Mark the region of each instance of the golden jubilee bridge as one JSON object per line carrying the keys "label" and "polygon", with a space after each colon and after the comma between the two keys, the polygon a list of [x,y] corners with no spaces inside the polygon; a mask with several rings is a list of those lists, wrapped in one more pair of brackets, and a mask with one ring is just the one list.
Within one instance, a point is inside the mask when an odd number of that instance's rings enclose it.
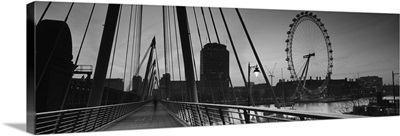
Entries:
{"label": "golden jubilee bridge", "polygon": [[[109,130],[123,130],[149,128],[226,125],[273,122],[355,118],[363,117],[354,115],[320,113],[282,109],[282,104],[270,82],[256,48],[258,43],[253,41],[246,24],[246,17],[242,18],[241,9],[232,9],[174,6],[153,6],[110,4],[36,2],[28,5],[28,35],[36,35],[28,40],[28,48],[33,50],[36,57],[28,58],[28,62],[36,62],[34,70],[36,74],[33,90],[28,90],[28,94],[35,97],[28,97],[28,114],[28,127],[28,131],[36,134],[67,133]],[[318,17],[311,12],[301,12],[293,19],[288,17],[287,40],[281,41],[287,47],[282,52],[288,56],[281,61],[287,61],[291,77],[297,84],[294,96],[311,98],[315,96],[322,96],[332,73],[333,61],[331,44],[324,25]],[[254,107],[254,97],[251,90],[250,76],[253,72],[261,74],[271,102],[275,104],[276,109]],[[228,51],[206,58],[209,52],[226,50],[228,44],[234,55],[235,68],[245,90],[245,94],[238,94],[234,91],[231,77],[229,73],[229,63],[218,63]],[[316,51],[298,53],[297,44],[305,42],[300,38],[311,34],[300,33],[302,28],[308,22],[317,32]],[[247,53],[253,55],[256,65],[252,66],[248,62],[247,73],[243,69],[236,45],[243,46],[251,46]],[[327,80],[313,88],[308,87],[306,77],[316,71]],[[243,41],[235,43],[238,28],[241,32]],[[314,70],[314,58],[323,58],[316,63],[323,70]],[[203,54],[200,60],[194,54],[199,52]],[[215,66],[208,68],[205,63],[209,63]],[[218,69],[228,68],[228,73]],[[145,19],[156,19],[146,23]],[[230,23],[238,24],[233,27]]]}

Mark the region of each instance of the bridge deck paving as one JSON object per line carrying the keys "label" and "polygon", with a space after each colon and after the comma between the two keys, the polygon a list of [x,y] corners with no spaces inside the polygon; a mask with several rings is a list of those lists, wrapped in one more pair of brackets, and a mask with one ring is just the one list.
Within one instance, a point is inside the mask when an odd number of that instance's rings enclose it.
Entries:
{"label": "bridge deck paving", "polygon": [[143,108],[138,111],[133,113],[127,117],[115,123],[104,129],[105,131],[112,130],[127,130],[138,129],[159,128],[179,127],[183,127],[183,124],[182,124],[171,115],[163,106],[159,104],[155,107],[152,103],[147,103]]}

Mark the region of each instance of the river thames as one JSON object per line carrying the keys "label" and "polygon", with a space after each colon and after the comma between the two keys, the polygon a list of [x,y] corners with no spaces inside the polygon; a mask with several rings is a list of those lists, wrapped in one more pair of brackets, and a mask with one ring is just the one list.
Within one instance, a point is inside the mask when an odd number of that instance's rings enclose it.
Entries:
{"label": "river thames", "polygon": [[[291,107],[283,107],[280,109],[298,110],[314,112],[323,113],[332,113],[341,114],[345,112],[351,112],[353,106],[368,105],[370,98],[361,98],[361,99],[349,101],[335,102],[322,102],[302,103],[296,103]],[[255,107],[259,107],[276,109],[276,108],[273,103],[268,105],[258,105]],[[393,96],[386,96],[382,99],[393,100]],[[399,96],[394,99],[399,99]]]}

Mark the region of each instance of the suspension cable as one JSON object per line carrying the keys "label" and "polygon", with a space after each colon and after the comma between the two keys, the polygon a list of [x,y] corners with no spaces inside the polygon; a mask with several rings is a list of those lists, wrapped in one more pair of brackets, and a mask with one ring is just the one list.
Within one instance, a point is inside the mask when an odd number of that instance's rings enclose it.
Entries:
{"label": "suspension cable", "polygon": [[[161,77],[160,74],[159,70],[160,72],[159,67],[159,61],[158,63],[159,59],[158,61],[158,55],[156,54],[158,54],[156,46],[154,46],[155,51],[156,53],[155,52],[156,56],[156,58],[157,62],[156,60],[157,66],[157,72],[159,80],[158,78],[159,81]],[[157,81],[158,85],[158,87],[160,94],[161,100],[162,98],[162,93],[161,95],[162,92],[160,87],[160,83]]]}
{"label": "suspension cable", "polygon": [[257,53],[254,46],[247,29],[242,18],[239,10],[237,9],[239,8],[235,8],[236,11],[243,28],[245,32],[247,38],[249,42],[253,52],[254,56],[255,56],[258,63],[261,67],[260,68],[267,85],[268,86],[269,86],[271,91],[273,95],[274,100],[277,108],[280,109],[280,106],[278,101],[277,100],[274,90],[270,84],[268,80],[267,75],[266,76],[265,71],[263,67],[262,66],[261,62]]}
{"label": "suspension cable", "polygon": [[52,2],[50,1],[47,5],[43,13],[42,14],[42,15],[39,20],[38,23],[38,24],[42,21],[50,6]]}
{"label": "suspension cable", "polygon": [[208,10],[209,8],[210,15],[212,22],[216,35],[217,40],[220,45],[220,40],[218,34],[215,24],[211,9],[209,6]]}
{"label": "suspension cable", "polygon": [[[133,44],[132,45],[131,61],[130,71],[130,75],[129,78],[130,78],[129,82],[130,80],[129,84],[129,88],[133,90],[132,79],[133,77],[132,76],[133,70],[134,66],[133,68],[134,58],[134,51],[135,47],[134,49],[135,43],[134,45],[135,38],[133,38],[132,41]],[[137,14],[139,9],[138,8],[139,5],[136,5],[135,11],[134,22],[138,22],[136,21],[137,19]],[[136,23],[133,27],[133,32],[137,31],[136,30]],[[137,39],[135,40],[139,40],[141,39]],[[132,36],[135,37],[135,35]]]}
{"label": "suspension cable", "polygon": [[247,86],[247,82],[244,74],[243,69],[240,62],[236,49],[234,45],[234,43],[232,39],[232,37],[230,33],[229,29],[226,22],[223,12],[221,8],[219,8],[224,24],[229,38],[233,51],[235,55],[236,60],[240,70],[242,77],[242,78],[244,82],[245,86]]}
{"label": "suspension cable", "polygon": [[[195,72],[195,81],[196,79],[195,84],[196,86],[196,81],[198,81],[197,68],[195,59],[193,51],[193,46],[191,38],[191,33],[189,28],[188,31],[188,36],[189,34],[188,38],[189,36],[190,48],[192,57],[194,70]],[[198,95],[199,101],[201,101],[201,97],[202,96]],[[187,22],[187,24],[189,24],[188,20],[186,20]]]}
{"label": "suspension cable", "polygon": [[202,44],[203,46],[201,36],[198,24],[196,12],[194,6],[193,8],[194,16],[196,24],[198,34],[201,48],[202,49],[203,47]]}
{"label": "suspension cable", "polygon": [[[125,59],[124,69],[124,73],[123,78],[124,82],[126,81],[125,79],[126,75],[126,71],[128,56],[129,47],[130,37],[130,33],[131,25],[132,25],[131,23],[132,19],[133,5],[131,5],[130,12],[129,21],[128,32],[128,36],[127,45]],[[125,90],[128,91],[129,91],[129,89]],[[129,87],[130,82],[128,85]]]}
{"label": "suspension cable", "polygon": [[208,28],[205,17],[203,9],[203,7],[201,7],[202,16],[203,16],[204,23],[206,30],[209,41],[210,44],[211,42],[211,41],[209,33]]}
{"label": "suspension cable", "polygon": [[174,65],[173,60],[173,56],[172,51],[173,53],[172,48],[173,48],[172,41],[171,25],[170,18],[170,8],[168,5],[167,10],[167,17],[168,23],[169,39],[170,53],[169,53],[171,62],[170,65],[171,63],[171,68],[172,80],[174,80],[174,70],[173,63]]}
{"label": "suspension cable", "polygon": [[116,46],[117,46],[118,38],[119,31],[120,27],[120,22],[122,10],[123,10],[122,5],[121,6],[119,13],[117,28],[118,28],[116,32],[115,40],[114,45],[113,56],[112,56],[113,58],[111,62],[111,66],[110,71],[108,84],[106,96],[105,103],[103,104],[107,105],[108,101],[108,96],[110,88],[110,82],[112,74],[113,68],[115,57],[115,53],[117,49]]}
{"label": "suspension cable", "polygon": [[[89,25],[91,21],[91,17],[92,17],[95,6],[95,3],[94,3],[92,8],[88,22],[85,29],[84,35],[82,39],[80,47],[78,52],[77,57],[74,64],[76,66],[78,62],[82,47],[83,47],[83,45],[87,32]],[[70,80],[69,78],[69,80],[66,90],[61,106],[61,110],[63,110],[65,103],[66,100],[69,93],[70,86],[72,81],[72,76]],[[72,74],[74,71],[75,70],[72,70]]]}
{"label": "suspension cable", "polygon": [[95,3],[94,3],[92,8],[91,13],[89,17],[88,23],[87,23],[83,38],[81,42],[81,43],[77,56],[75,61],[75,65],[76,65],[79,59],[82,47],[83,47],[83,43],[84,43],[86,37],[87,31],[89,27],[93,13],[95,7]]}
{"label": "suspension cable", "polygon": [[[181,75],[180,62],[178,43],[178,39],[177,36],[178,38],[177,29],[176,18],[175,14],[176,16],[176,12],[175,8],[173,8],[174,26],[175,30],[174,28],[175,34],[176,48],[178,63],[179,77],[179,81],[182,81]],[[181,101],[183,101],[184,100],[183,95],[182,85],[180,85],[180,88],[179,88],[181,92]],[[196,23],[197,25],[197,22]],[[201,39],[200,40],[201,42]]]}

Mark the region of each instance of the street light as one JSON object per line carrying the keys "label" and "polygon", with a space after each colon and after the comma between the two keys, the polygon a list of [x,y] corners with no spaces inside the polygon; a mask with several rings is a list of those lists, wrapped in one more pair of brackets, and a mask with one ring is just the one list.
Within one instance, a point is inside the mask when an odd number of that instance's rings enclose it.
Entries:
{"label": "street light", "polygon": [[255,70],[252,72],[254,73],[257,78],[258,76],[260,72],[260,71],[257,65],[256,64]]}
{"label": "street light", "polygon": [[250,80],[250,72],[253,67],[254,69],[253,73],[254,73],[257,78],[260,71],[258,67],[258,65],[252,66],[251,67],[249,62],[248,65],[248,92],[249,90],[248,97],[248,105],[250,106],[254,106],[254,101],[251,93]]}

